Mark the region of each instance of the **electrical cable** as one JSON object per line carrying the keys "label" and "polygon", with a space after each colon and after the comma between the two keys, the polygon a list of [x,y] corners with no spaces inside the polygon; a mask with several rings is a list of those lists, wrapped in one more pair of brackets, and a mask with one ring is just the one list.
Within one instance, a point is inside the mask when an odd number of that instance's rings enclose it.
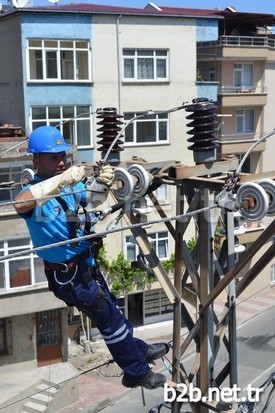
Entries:
{"label": "electrical cable", "polygon": [[[26,199],[27,200],[15,201],[11,201],[3,203],[0,203],[0,207],[3,205],[7,206],[8,205],[13,205],[22,203],[26,203],[31,202],[43,200],[49,200],[57,197],[56,193],[55,195],[46,195],[42,197]],[[86,188],[82,189],[68,192],[63,192],[62,195],[72,195],[85,192],[92,192]],[[5,188],[6,190],[10,188]]]}
{"label": "electrical cable", "polygon": [[272,389],[271,389],[264,406],[261,412],[262,413],[268,412],[267,411],[267,410],[273,397],[274,397],[275,387],[275,385],[273,381],[273,385]]}
{"label": "electrical cable", "polygon": [[43,393],[44,392],[49,389],[54,388],[59,388],[59,386],[72,380],[74,380],[86,374],[99,369],[102,367],[107,366],[112,363],[114,363],[114,359],[109,359],[108,361],[84,371],[70,378],[54,384],[55,385],[50,385],[46,388],[42,390],[23,397],[19,399],[4,405],[0,405],[0,411],[16,404],[25,400],[27,400],[32,396]]}
{"label": "electrical cable", "polygon": [[[114,228],[95,234],[91,234],[82,237],[55,243],[45,246],[23,251],[5,256],[0,258],[0,261],[19,256],[35,252],[65,244],[72,243],[81,239],[88,239],[100,236],[104,236],[110,233],[115,233],[134,228],[165,222],[171,221],[187,217],[196,215],[200,213],[217,207],[217,205],[216,204],[193,211],[188,213],[160,219],[161,220],[154,220],[136,224],[133,224],[126,227],[118,228]],[[107,154],[105,156],[106,160],[116,141],[130,123],[139,118],[160,114],[169,113],[173,111],[179,110],[190,105],[184,106],[185,105],[166,111],[157,112],[149,111],[141,115],[136,116],[126,123],[108,150]],[[235,174],[239,174],[246,159],[255,147],[275,133],[275,129],[264,136],[254,144],[251,147],[246,153],[238,167]],[[275,392],[275,387],[273,382],[273,387],[269,394],[262,413],[265,413]],[[81,373],[77,376],[73,379],[89,372],[112,362],[113,360]],[[150,412],[159,412],[163,404],[161,404],[150,410]],[[8,405],[0,407],[0,410],[15,403],[15,402]],[[61,384],[72,379],[68,379],[58,384]],[[5,203],[5,205],[10,204],[14,204],[15,202]],[[5,151],[0,157],[1,157],[8,151]],[[86,189],[77,192],[88,191]],[[158,411],[153,409],[158,408]],[[52,196],[48,197],[52,199]],[[34,201],[34,199],[28,201]]]}
{"label": "electrical cable", "polygon": [[207,211],[214,208],[217,208],[217,205],[214,204],[209,206],[193,211],[188,212],[184,214],[180,214],[175,216],[159,219],[138,223],[132,224],[124,227],[111,229],[94,234],[90,234],[76,238],[68,239],[58,242],[39,247],[34,248],[15,253],[1,257],[0,258],[0,262],[5,260],[23,255],[28,255],[26,254],[34,253],[59,246],[65,245],[77,242],[81,240],[89,240],[95,237],[103,237],[109,234],[114,233],[120,232],[131,229],[138,228],[145,226],[177,220],[183,219],[187,217],[191,217]]}
{"label": "electrical cable", "polygon": [[252,145],[247,151],[241,161],[236,171],[236,174],[239,174],[243,166],[243,165],[250,154],[254,149],[257,146],[264,141],[270,137],[275,134],[275,129],[273,129],[273,130],[268,133],[267,133],[261,138]]}
{"label": "electrical cable", "polygon": [[[96,111],[94,112],[84,112],[77,115],[65,121],[58,123],[60,124],[55,125],[56,128],[65,124],[72,121],[73,120],[85,115],[92,115],[97,113]],[[5,154],[14,149],[28,142],[29,138],[28,136],[28,138],[21,142],[20,142],[13,146],[9,148],[0,154],[0,158],[2,158]],[[26,134],[26,132],[23,128],[22,131],[23,129]]]}
{"label": "electrical cable", "polygon": [[170,113],[184,109],[190,106],[195,106],[200,104],[198,103],[188,103],[186,102],[179,106],[166,110],[158,111],[148,110],[145,112],[141,114],[135,116],[125,123],[124,125],[110,146],[104,157],[103,162],[106,162],[111,151],[117,141],[121,136],[124,132],[127,127],[136,120],[144,118],[150,116],[156,116]]}
{"label": "electrical cable", "polygon": [[5,154],[14,149],[18,147],[19,146],[20,146],[28,141],[28,137],[27,139],[21,142],[20,142],[13,146],[9,148],[0,154],[0,158],[2,158]]}

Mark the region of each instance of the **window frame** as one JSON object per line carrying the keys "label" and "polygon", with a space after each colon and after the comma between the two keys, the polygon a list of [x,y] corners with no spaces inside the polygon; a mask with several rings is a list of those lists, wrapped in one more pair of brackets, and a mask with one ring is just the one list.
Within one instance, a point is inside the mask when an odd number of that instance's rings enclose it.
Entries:
{"label": "window frame", "polygon": [[[162,82],[168,82],[170,77],[169,72],[169,50],[159,48],[155,49],[149,48],[138,49],[130,48],[123,48],[122,53],[122,58],[123,80],[125,82]],[[153,76],[151,77],[145,77],[143,78],[139,77],[138,72],[140,65],[139,63],[142,59],[147,61],[152,60]],[[162,62],[165,61],[165,77],[161,76],[158,76],[158,62]],[[134,62],[132,64],[133,76],[126,76],[126,60]],[[166,53],[166,56],[159,54],[157,53]],[[132,52],[132,55],[126,54]],[[148,54],[140,54],[143,52]]]}
{"label": "window frame", "polygon": [[[154,192],[153,190],[153,194],[161,206],[162,205],[166,205],[170,204],[170,193],[169,189],[170,189],[169,185],[165,184],[160,185]],[[153,204],[153,203],[148,195],[145,196],[145,197],[147,204],[147,206],[152,206]]]}
{"label": "window frame", "polygon": [[[251,63],[235,63],[234,66],[234,83],[235,87],[252,87],[253,85],[254,71],[254,65]],[[246,71],[246,67],[249,67],[251,72],[249,77],[251,77],[251,81],[247,82],[247,77],[245,71]],[[240,82],[237,81],[238,79],[237,73],[238,74],[240,75]]]}
{"label": "window frame", "polygon": [[[150,233],[146,234],[148,235],[148,239],[152,241],[151,244],[152,244],[157,256],[158,256],[160,261],[165,260],[169,258],[170,244],[169,239],[169,235],[168,231],[160,231],[158,232]],[[138,244],[134,244],[130,241],[131,235],[127,235],[124,239],[124,254],[126,258],[129,262],[133,262],[130,259],[128,252],[128,251],[129,246],[133,252],[134,250],[134,257],[133,261],[136,261],[138,256],[140,253],[140,249]],[[160,247],[159,243],[165,241],[166,246],[165,247],[166,251],[166,255],[163,257],[159,257],[159,253]],[[160,236],[160,234],[164,234],[165,232],[166,236]],[[154,246],[155,243],[155,248]]]}
{"label": "window frame", "polygon": [[[139,118],[139,115],[143,112],[136,113],[128,112],[124,112],[124,122],[125,126],[131,119],[135,119],[126,127],[124,134],[124,146],[129,147],[133,145],[136,146],[162,145],[166,145],[170,143],[170,128],[169,115],[166,113],[161,114],[153,115],[146,117]],[[144,141],[140,141],[141,137],[139,133],[141,129],[142,130],[146,130],[146,124],[150,127],[149,123],[154,122],[155,132],[155,140],[151,140],[146,142],[145,139],[149,137],[143,136]],[[166,139],[160,139],[161,131],[161,124],[165,124],[166,130]],[[127,136],[128,134],[132,137],[132,141],[127,140]]]}
{"label": "window frame", "polygon": [[[255,109],[253,108],[240,108],[236,109],[236,133],[239,134],[251,134],[255,133]],[[246,124],[248,115],[248,111],[249,112],[253,114],[253,126],[251,130],[250,129],[246,129]],[[238,130],[239,122],[241,118],[242,122],[242,131]]]}
{"label": "window frame", "polygon": [[[50,83],[64,82],[85,83],[92,81],[91,50],[89,39],[51,39],[29,38],[27,41],[26,53],[27,71],[27,81],[36,83],[37,82],[41,83],[45,82]],[[86,62],[83,63],[83,72],[87,72],[87,76],[84,78],[79,78],[79,62],[81,53],[87,53]],[[70,61],[73,75],[72,77],[64,77],[64,66],[66,62]],[[48,69],[56,70],[56,75],[50,77],[47,75]],[[72,52],[72,59],[66,59],[63,55],[67,52]],[[31,45],[31,42],[40,42],[40,45]],[[56,42],[56,46],[52,45],[47,45],[47,42],[52,43]],[[86,43],[86,47],[78,47],[82,43]],[[55,67],[48,63],[55,61]],[[36,72],[36,76],[31,75],[34,70]],[[68,48],[63,45],[68,43]],[[55,54],[55,58],[50,56]],[[39,76],[39,71],[40,69],[41,76]],[[69,48],[69,44],[73,45]]]}
{"label": "window frame", "polygon": [[[93,125],[92,108],[88,103],[87,105],[66,105],[38,106],[32,106],[30,109],[30,129],[33,130],[40,126],[49,126],[58,127],[61,133],[69,144],[76,145],[78,149],[94,149],[93,134]],[[90,142],[88,144],[82,145],[79,144],[78,132],[79,126],[81,121],[85,122],[89,122],[90,130],[88,134]],[[35,119],[33,117],[33,109],[40,109],[45,110],[45,116]],[[55,117],[51,116],[49,112],[52,108],[60,109],[59,116]],[[64,116],[64,108],[71,108],[73,113],[71,114],[74,116]],[[78,113],[81,107],[88,108],[88,112],[83,112],[82,117]],[[67,136],[66,129],[64,129],[69,125],[69,132],[70,136]],[[71,124],[68,124],[70,120]]]}
{"label": "window frame", "polygon": [[[6,259],[2,262],[3,266],[3,287],[0,287],[0,291],[14,290],[19,288],[23,288],[30,287],[37,285],[42,285],[48,282],[45,275],[43,275],[44,279],[38,282],[36,281],[35,270],[35,260],[41,260],[41,266],[43,266],[43,261],[38,255],[34,253],[30,253],[19,257],[9,258]],[[14,263],[22,261],[29,260],[29,266],[30,282],[27,284],[13,287],[11,284],[11,278],[10,263]],[[14,252],[23,251],[27,249],[32,249],[33,245],[30,239],[26,238],[19,239],[27,242],[22,245],[9,246],[9,242],[19,241],[14,239],[6,240],[2,240],[0,247],[0,255],[2,254],[6,256]]]}

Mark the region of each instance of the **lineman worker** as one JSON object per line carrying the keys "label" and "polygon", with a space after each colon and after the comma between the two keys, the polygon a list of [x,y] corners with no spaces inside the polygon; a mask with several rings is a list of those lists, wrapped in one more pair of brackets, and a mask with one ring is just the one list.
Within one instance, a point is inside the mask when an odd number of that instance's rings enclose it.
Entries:
{"label": "lineman worker", "polygon": [[[93,320],[105,341],[115,361],[124,372],[122,384],[127,387],[133,387],[142,386],[148,389],[152,389],[162,386],[167,378],[162,374],[153,372],[149,367],[149,363],[167,353],[170,347],[165,343],[158,343],[149,345],[142,340],[133,337],[133,329],[129,322],[123,315],[116,303],[115,297],[111,294],[103,278],[98,276],[98,269],[93,248],[93,238],[86,240],[81,239],[76,243],[70,243],[52,248],[45,248],[37,253],[44,261],[45,272],[49,285],[49,289],[69,306],[75,306]],[[34,247],[39,247],[65,240],[82,237],[86,233],[77,222],[79,205],[85,207],[88,201],[93,202],[93,196],[101,195],[104,201],[114,178],[113,168],[109,165],[102,166],[97,178],[91,180],[89,191],[82,181],[86,178],[84,166],[75,166],[67,167],[66,151],[71,149],[58,129],[50,126],[41,126],[34,130],[30,135],[28,143],[28,152],[33,154],[33,164],[37,172],[34,177],[34,181],[25,186],[15,199],[15,208],[18,214],[25,219]]]}

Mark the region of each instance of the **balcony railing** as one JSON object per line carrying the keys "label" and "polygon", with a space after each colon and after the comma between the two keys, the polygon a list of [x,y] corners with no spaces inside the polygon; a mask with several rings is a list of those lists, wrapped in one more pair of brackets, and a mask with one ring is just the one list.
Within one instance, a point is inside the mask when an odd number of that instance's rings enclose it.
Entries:
{"label": "balcony railing", "polygon": [[274,39],[267,37],[260,37],[254,36],[256,37],[244,36],[221,36],[219,39],[218,44],[225,46],[230,46],[251,47],[265,47],[274,48],[275,50],[275,39]]}
{"label": "balcony railing", "polygon": [[265,86],[243,86],[227,85],[223,85],[218,88],[218,94],[226,95],[239,94],[266,94],[267,92],[267,87]]}
{"label": "balcony railing", "polygon": [[270,37],[262,36],[224,36],[226,35],[218,37],[220,38],[216,41],[208,42],[199,42],[198,47],[220,46],[237,47],[254,47],[260,48],[258,47],[266,48],[275,49],[275,39]]}
{"label": "balcony railing", "polygon": [[247,141],[251,142],[251,141],[255,142],[259,140],[260,139],[262,135],[258,133],[254,132],[243,132],[245,133],[226,134],[219,134],[219,136],[218,138],[220,142],[234,142]]}

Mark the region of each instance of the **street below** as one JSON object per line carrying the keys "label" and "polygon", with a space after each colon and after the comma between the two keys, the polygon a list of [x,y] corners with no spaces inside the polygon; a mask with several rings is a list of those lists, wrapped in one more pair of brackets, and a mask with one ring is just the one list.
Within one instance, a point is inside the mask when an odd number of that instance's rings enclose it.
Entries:
{"label": "street below", "polygon": [[[259,401],[251,412],[262,413],[265,404],[269,394],[274,386],[272,383],[268,386],[264,386],[263,391],[259,388],[275,373],[275,333],[274,329],[275,321],[275,306],[263,312],[249,321],[241,325],[237,330],[237,359],[238,381],[234,395],[239,398],[252,396],[251,388],[256,390],[256,396],[253,392],[255,399],[259,393]],[[146,412],[155,413],[172,411],[170,406],[162,406],[160,410],[156,407],[162,403],[164,398],[164,388],[153,391],[145,390],[142,392],[140,388],[132,390],[126,395],[118,400],[112,405],[102,410],[103,413],[141,413]],[[215,368],[218,372],[222,366],[228,362],[228,355],[225,349],[222,348],[216,361]],[[183,364],[188,372],[194,360],[194,355],[191,354],[182,360]],[[275,398],[270,397],[270,403],[263,413],[273,413],[275,410]],[[184,403],[181,411],[191,413],[191,409],[189,404]],[[165,366],[162,371],[170,379],[172,377]],[[229,383],[223,383],[223,387],[229,387]]]}

